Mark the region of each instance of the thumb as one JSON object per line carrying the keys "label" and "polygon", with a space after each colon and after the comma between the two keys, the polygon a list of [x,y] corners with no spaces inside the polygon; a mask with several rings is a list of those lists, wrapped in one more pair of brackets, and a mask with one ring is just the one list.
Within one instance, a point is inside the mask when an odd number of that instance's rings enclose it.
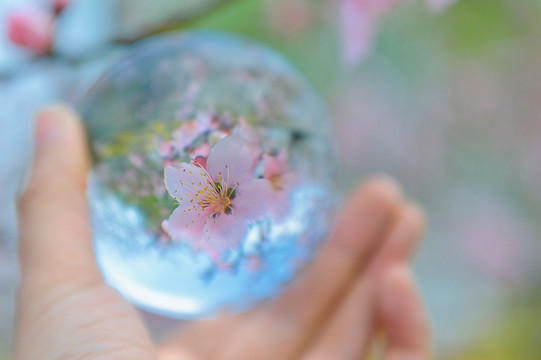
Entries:
{"label": "thumb", "polygon": [[19,251],[21,270],[21,289],[27,291],[42,287],[46,288],[58,283],[89,281],[101,281],[101,277],[93,256],[85,195],[86,180],[89,161],[83,127],[77,115],[70,109],[60,106],[55,106],[43,110],[38,114],[36,123],[35,160],[28,186],[19,203]]}
{"label": "thumb", "polygon": [[105,285],[94,259],[85,196],[85,183],[89,164],[84,132],[77,115],[67,108],[56,106],[44,110],[38,116],[36,127],[36,142],[35,161],[28,187],[19,204],[19,249],[21,274],[15,334],[15,359],[99,358],[110,358],[149,359],[154,357],[150,339],[136,311],[115,291]]}

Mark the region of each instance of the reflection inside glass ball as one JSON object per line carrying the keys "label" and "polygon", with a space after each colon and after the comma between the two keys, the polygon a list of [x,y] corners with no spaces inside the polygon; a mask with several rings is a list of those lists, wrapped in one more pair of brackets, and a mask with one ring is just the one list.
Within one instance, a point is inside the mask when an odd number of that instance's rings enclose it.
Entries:
{"label": "reflection inside glass ball", "polygon": [[245,310],[259,301],[279,294],[313,256],[328,232],[336,200],[336,157],[330,133],[330,122],[323,104],[303,78],[277,53],[249,39],[210,32],[193,32],[168,35],[148,40],[128,52],[123,59],[98,81],[82,102],[81,107],[90,134],[94,163],[88,190],[97,259],[107,281],[135,304],[150,311],[173,317],[191,318]]}

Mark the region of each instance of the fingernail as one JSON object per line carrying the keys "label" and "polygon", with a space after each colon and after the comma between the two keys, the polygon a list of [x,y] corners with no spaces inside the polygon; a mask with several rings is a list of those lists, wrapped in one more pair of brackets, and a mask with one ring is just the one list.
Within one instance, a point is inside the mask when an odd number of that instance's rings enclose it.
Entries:
{"label": "fingernail", "polygon": [[62,130],[62,118],[60,113],[53,108],[49,108],[43,110],[38,113],[36,121],[36,143],[37,147],[40,147],[55,140],[60,134]]}

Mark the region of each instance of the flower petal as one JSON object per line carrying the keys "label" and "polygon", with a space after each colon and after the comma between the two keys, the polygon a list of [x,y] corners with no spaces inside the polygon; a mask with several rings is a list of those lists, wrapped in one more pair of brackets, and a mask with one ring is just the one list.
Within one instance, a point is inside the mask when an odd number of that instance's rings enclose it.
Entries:
{"label": "flower petal", "polygon": [[289,214],[291,209],[291,205],[289,195],[290,197],[289,189],[281,190],[282,191],[275,192],[275,196],[274,196],[270,205],[271,209],[270,210],[270,214],[275,220],[280,221],[287,217]]}
{"label": "flower petal", "polygon": [[364,59],[369,53],[372,47],[374,35],[379,19],[373,14],[366,11],[358,6],[356,0],[344,0],[341,4],[341,9],[342,41],[345,60],[350,64],[354,64]]}
{"label": "flower petal", "polygon": [[165,169],[165,185],[170,195],[181,203],[184,201],[195,201],[195,195],[199,190],[203,190],[209,184],[210,180],[204,170],[204,169],[192,164],[182,163],[178,167],[168,166]]}
{"label": "flower petal", "polygon": [[248,229],[248,225],[247,221],[237,216],[230,214],[222,214],[213,219],[208,221],[205,230],[205,234],[208,240],[208,243],[215,249],[221,252],[224,251],[229,250],[239,245],[242,241]]}
{"label": "flower petal", "polygon": [[262,218],[268,211],[273,198],[273,193],[271,185],[269,181],[265,179],[250,179],[240,184],[236,190],[236,196],[232,203],[235,216],[241,217],[249,221],[253,221]]}
{"label": "flower petal", "polygon": [[344,58],[350,64],[354,64],[359,62],[365,58],[370,52],[374,41],[375,33],[380,22],[381,16],[390,11],[400,0],[343,0],[340,5],[340,13],[342,29],[342,40],[344,48]]}
{"label": "flower petal", "polygon": [[188,203],[184,202],[179,205],[172,213],[168,221],[163,223],[162,226],[169,234],[172,238],[177,240],[187,234],[200,234],[203,232],[204,222],[207,217],[203,216]]}
{"label": "flower petal", "polygon": [[272,177],[277,175],[281,175],[285,173],[287,168],[287,161],[286,156],[284,150],[276,156],[271,156],[267,154],[263,154],[263,158],[262,159],[264,167],[264,177],[268,179]]}
{"label": "flower petal", "polygon": [[218,142],[211,150],[207,162],[207,168],[214,181],[223,181],[226,185],[234,187],[236,183],[241,181],[250,175],[250,171],[252,167],[252,158],[249,152],[243,144],[242,140],[237,136],[233,135],[229,135]]}
{"label": "flower petal", "polygon": [[203,209],[198,200],[199,191],[205,191],[211,185],[208,177],[203,169],[194,165],[183,163],[178,168],[170,166],[166,167],[165,172],[165,185],[170,195],[179,201],[179,205],[170,216],[168,224],[169,234],[173,237],[178,236],[187,231],[193,234],[198,233],[202,233],[204,222],[208,217],[211,209]]}

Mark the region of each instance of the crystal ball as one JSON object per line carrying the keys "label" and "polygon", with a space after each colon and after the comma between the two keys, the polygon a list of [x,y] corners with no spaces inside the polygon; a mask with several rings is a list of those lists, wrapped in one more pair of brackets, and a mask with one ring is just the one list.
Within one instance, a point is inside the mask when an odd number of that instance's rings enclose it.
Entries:
{"label": "crystal ball", "polygon": [[174,318],[193,319],[243,311],[263,300],[276,296],[297,277],[301,269],[314,257],[330,231],[337,198],[337,159],[330,118],[323,102],[310,85],[289,62],[276,52],[250,38],[207,31],[170,33],[147,39],[130,48],[94,85],[78,104],[88,130],[93,163],[87,189],[96,258],[106,281],[132,303],[147,311]]}

